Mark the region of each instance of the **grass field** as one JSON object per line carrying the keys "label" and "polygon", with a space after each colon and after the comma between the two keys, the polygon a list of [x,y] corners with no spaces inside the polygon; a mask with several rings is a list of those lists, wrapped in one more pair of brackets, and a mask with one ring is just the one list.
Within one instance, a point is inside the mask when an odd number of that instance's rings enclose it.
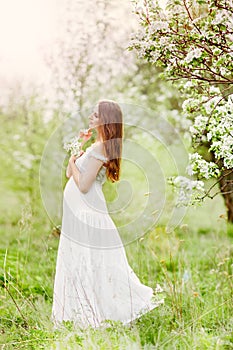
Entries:
{"label": "grass field", "polygon": [[164,288],[165,303],[126,327],[115,321],[109,329],[97,330],[90,329],[85,332],[73,330],[71,325],[67,324],[63,331],[53,331],[50,319],[55,262],[58,240],[51,233],[50,227],[32,220],[29,212],[24,212],[24,219],[19,226],[1,226],[2,244],[1,250],[2,270],[2,282],[6,285],[1,294],[1,341],[3,349],[76,349],[80,348],[89,349],[229,349],[233,346],[232,329],[232,261],[233,255],[231,231],[226,232],[216,229],[193,231],[190,227],[185,225],[171,233],[167,234],[163,227],[158,227],[145,236],[143,240],[131,244],[126,247],[127,255],[131,266],[143,282],[153,287],[158,283]]}
{"label": "grass field", "polygon": [[[120,322],[110,322],[107,329],[74,330],[71,323],[66,323],[62,331],[54,330],[50,319],[51,313],[53,286],[58,240],[52,232],[53,227],[46,215],[37,190],[36,205],[31,200],[29,195],[16,186],[16,173],[5,172],[7,161],[3,162],[1,173],[6,189],[1,193],[6,200],[0,204],[1,216],[0,226],[1,234],[1,349],[160,349],[233,349],[233,336],[232,332],[233,316],[232,308],[233,230],[232,226],[226,224],[224,206],[220,197],[208,201],[198,208],[189,208],[182,222],[168,233],[165,226],[169,211],[169,205],[161,219],[156,226],[141,238],[125,246],[130,265],[143,283],[155,288],[158,283],[164,290],[165,303],[127,326],[123,326]],[[112,197],[107,184],[104,188],[107,197]],[[168,175],[171,170],[165,163]],[[140,177],[134,176],[135,182]],[[161,161],[165,158],[161,154]],[[126,170],[125,177],[129,176]]]}

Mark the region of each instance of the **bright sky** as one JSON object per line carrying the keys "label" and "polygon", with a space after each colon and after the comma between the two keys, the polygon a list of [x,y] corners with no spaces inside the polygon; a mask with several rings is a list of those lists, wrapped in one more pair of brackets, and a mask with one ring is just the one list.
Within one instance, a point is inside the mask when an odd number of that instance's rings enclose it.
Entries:
{"label": "bright sky", "polygon": [[[42,48],[48,46],[53,40],[56,34],[58,10],[58,0],[0,0],[0,80],[8,80],[15,77],[23,77],[38,78],[42,75],[45,68],[42,56]],[[167,0],[160,0],[162,6]]]}
{"label": "bright sky", "polygon": [[44,45],[48,45],[50,41],[54,38],[56,31],[56,0],[0,0],[0,76],[6,78],[17,76],[37,76],[43,67],[43,64],[41,50]]}

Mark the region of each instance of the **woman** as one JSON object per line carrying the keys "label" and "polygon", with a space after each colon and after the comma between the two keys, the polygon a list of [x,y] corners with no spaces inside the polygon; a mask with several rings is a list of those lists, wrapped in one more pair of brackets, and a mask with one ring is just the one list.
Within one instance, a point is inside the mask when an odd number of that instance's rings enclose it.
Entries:
{"label": "woman", "polygon": [[111,100],[101,100],[96,106],[90,118],[89,128],[97,130],[97,140],[78,158],[71,155],[66,173],[69,179],[64,190],[62,226],[58,251],[53,300],[52,318],[56,325],[63,321],[72,321],[81,328],[102,326],[105,320],[121,321],[125,324],[137,318],[144,313],[158,306],[163,300],[158,301],[152,300],[153,294],[153,289],[142,284],[129,265],[122,242],[117,229],[109,214],[102,190],[103,183],[108,179],[113,182],[118,181],[120,177],[120,168],[121,164],[123,128],[122,123],[122,112],[118,104]]}

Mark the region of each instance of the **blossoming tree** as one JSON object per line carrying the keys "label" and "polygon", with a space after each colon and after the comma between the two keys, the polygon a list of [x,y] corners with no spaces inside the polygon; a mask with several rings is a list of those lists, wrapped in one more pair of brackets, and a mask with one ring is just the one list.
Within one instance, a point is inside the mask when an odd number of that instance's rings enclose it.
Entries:
{"label": "blossoming tree", "polygon": [[[219,192],[223,195],[227,211],[228,221],[233,222],[233,85],[233,76],[232,72],[233,64],[233,0],[169,0],[165,12],[160,8],[158,1],[144,0],[141,5],[138,1],[134,1],[137,14],[141,24],[140,31],[134,34],[129,49],[136,49],[140,57],[163,68],[163,75],[177,84],[185,99],[182,107],[183,111],[181,119],[181,123],[188,125],[194,152],[190,156],[190,160],[187,169],[187,175],[197,175],[196,189],[203,189],[196,194],[195,200],[200,201],[207,197],[214,198]],[[215,178],[213,185],[207,189],[203,188],[201,180]],[[175,180],[175,184],[182,188],[182,183],[187,187],[188,178],[180,182]],[[216,190],[216,185],[219,185],[219,190]]]}
{"label": "blossoming tree", "polygon": [[80,116],[84,124],[86,116],[82,116],[82,110],[88,108],[102,96],[110,96],[115,89],[115,86],[120,77],[130,72],[134,72],[133,62],[135,56],[123,49],[127,44],[127,38],[132,27],[131,21],[126,22],[128,10],[128,5],[122,0],[115,0],[110,2],[106,0],[61,0],[60,5],[59,30],[56,41],[49,52],[45,57],[46,62],[50,68],[52,73],[52,83],[55,93],[57,115],[63,120],[65,116],[74,114],[80,111]]}

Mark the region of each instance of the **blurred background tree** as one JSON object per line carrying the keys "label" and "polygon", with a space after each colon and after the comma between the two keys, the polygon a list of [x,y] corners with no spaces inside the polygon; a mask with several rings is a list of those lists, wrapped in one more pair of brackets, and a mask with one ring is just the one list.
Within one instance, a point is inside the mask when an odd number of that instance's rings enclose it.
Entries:
{"label": "blurred background tree", "polygon": [[47,63],[52,72],[52,81],[56,94],[57,110],[61,120],[66,116],[72,115],[79,110],[82,123],[87,123],[87,116],[82,114],[89,107],[95,103],[98,99],[108,96],[116,97],[117,92],[115,86],[118,81],[122,81],[122,78],[125,74],[133,76],[135,70],[134,55],[128,53],[125,49],[128,42],[129,33],[133,27],[133,21],[126,23],[127,13],[129,8],[123,1],[91,0],[84,1],[76,0],[64,1],[60,9],[61,13],[59,31],[59,35],[55,43],[50,52],[45,57]]}

